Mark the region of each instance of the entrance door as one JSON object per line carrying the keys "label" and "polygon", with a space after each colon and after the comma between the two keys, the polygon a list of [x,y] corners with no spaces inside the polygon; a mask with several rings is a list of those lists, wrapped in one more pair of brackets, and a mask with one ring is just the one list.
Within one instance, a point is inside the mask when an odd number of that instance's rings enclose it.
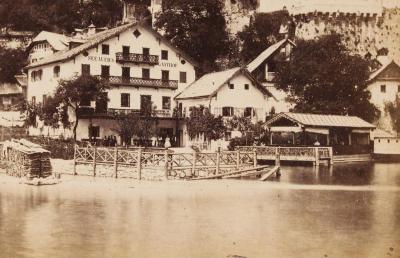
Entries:
{"label": "entrance door", "polygon": [[122,67],[122,80],[124,83],[128,83],[130,80],[130,67]]}
{"label": "entrance door", "polygon": [[123,51],[123,55],[124,59],[129,59],[130,49],[130,47],[128,46],[123,46],[123,50],[122,48]]}
{"label": "entrance door", "polygon": [[151,95],[141,95],[140,110],[141,115],[144,115],[149,116],[151,114],[152,108]]}

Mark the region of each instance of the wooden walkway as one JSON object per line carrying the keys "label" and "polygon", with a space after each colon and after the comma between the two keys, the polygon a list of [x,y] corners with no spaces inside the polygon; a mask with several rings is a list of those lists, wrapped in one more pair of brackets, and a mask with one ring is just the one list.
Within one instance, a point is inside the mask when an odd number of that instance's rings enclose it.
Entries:
{"label": "wooden walkway", "polygon": [[76,146],[74,154],[74,175],[78,174],[77,165],[87,164],[92,166],[92,176],[96,176],[98,166],[108,165],[113,167],[113,177],[119,177],[119,167],[127,167],[131,176],[140,180],[144,177],[147,178],[146,173],[155,173],[162,174],[165,179],[191,179],[201,177],[213,176],[223,174],[228,172],[257,167],[257,155],[255,151],[228,151],[208,153],[195,153],[176,153],[166,150],[159,150],[143,149],[139,148],[135,149],[106,148],[86,147],[80,147]]}
{"label": "wooden walkway", "polygon": [[296,147],[264,146],[239,146],[235,148],[238,151],[252,152],[250,151],[256,152],[258,160],[275,161],[278,166],[280,165],[280,161],[294,161],[313,162],[314,166],[319,166],[322,161],[328,161],[328,164],[331,165],[333,161],[333,154],[332,147]]}

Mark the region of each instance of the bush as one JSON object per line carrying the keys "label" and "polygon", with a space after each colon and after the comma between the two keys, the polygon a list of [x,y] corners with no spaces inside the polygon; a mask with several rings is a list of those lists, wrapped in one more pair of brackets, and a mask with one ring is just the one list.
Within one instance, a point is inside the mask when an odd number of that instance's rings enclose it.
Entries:
{"label": "bush", "polygon": [[58,159],[62,159],[69,160],[74,158],[74,141],[71,139],[55,139],[44,137],[32,137],[32,136],[27,138],[27,140],[40,145],[45,149],[51,152],[51,158]]}
{"label": "bush", "polygon": [[254,145],[255,139],[254,141],[254,137],[246,136],[242,137],[232,138],[229,143],[228,148],[230,151],[234,151],[236,146],[250,146]]}

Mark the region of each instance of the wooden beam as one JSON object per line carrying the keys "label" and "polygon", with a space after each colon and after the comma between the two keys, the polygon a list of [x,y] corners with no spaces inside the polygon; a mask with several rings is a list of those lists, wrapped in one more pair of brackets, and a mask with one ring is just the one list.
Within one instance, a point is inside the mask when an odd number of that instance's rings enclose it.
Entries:
{"label": "wooden beam", "polygon": [[279,173],[280,167],[278,166],[276,166],[267,173],[262,176],[259,180],[260,181],[265,181],[272,175],[276,173]]}
{"label": "wooden beam", "polygon": [[211,179],[222,178],[222,177],[236,174],[240,174],[245,172],[261,170],[269,167],[269,165],[265,165],[263,166],[255,167],[247,169],[240,170],[232,172],[225,173],[211,176],[195,178],[191,179],[194,180]]}

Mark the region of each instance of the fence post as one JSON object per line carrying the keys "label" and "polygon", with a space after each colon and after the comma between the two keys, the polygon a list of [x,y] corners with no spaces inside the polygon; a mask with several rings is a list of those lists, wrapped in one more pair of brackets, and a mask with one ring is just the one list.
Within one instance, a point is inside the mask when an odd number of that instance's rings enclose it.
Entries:
{"label": "fence post", "polygon": [[216,152],[217,157],[216,158],[216,174],[217,176],[220,172],[220,151],[218,150],[217,154]]}
{"label": "fence post", "polygon": [[142,149],[140,146],[137,152],[137,168],[138,174],[138,178],[140,181],[142,177],[141,176],[141,161],[142,153]]}
{"label": "fence post", "polygon": [[319,166],[319,148],[317,147],[314,148],[315,152],[315,164],[314,162],[315,166]]}
{"label": "fence post", "polygon": [[168,150],[166,149],[164,153],[165,167],[165,177],[168,181],[169,170],[168,172],[168,166],[169,168],[168,163]]}
{"label": "fence post", "polygon": [[253,163],[254,167],[257,167],[257,153],[255,149],[253,151]]}
{"label": "fence post", "polygon": [[118,171],[117,173],[118,167],[118,149],[119,148],[115,147],[114,152],[114,172],[115,178],[118,178]]}
{"label": "fence post", "polygon": [[240,168],[240,150],[238,149],[236,153],[236,169],[239,170]]}
{"label": "fence post", "polygon": [[74,157],[73,170],[73,174],[74,176],[77,175],[76,170],[76,164],[77,166],[76,161],[76,154],[78,146],[75,144],[74,147]]}
{"label": "fence post", "polygon": [[97,148],[95,146],[93,149],[94,153],[93,154],[93,176],[96,177],[96,152]]}
{"label": "fence post", "polygon": [[195,173],[196,166],[197,156],[197,152],[195,152],[197,151],[193,152],[192,165],[192,176],[193,176],[197,175]]}
{"label": "fence post", "polygon": [[279,147],[276,147],[275,154],[275,166],[280,166],[280,151]]}
{"label": "fence post", "polygon": [[330,166],[333,165],[333,148],[332,147],[328,147],[329,153],[329,164]]}

